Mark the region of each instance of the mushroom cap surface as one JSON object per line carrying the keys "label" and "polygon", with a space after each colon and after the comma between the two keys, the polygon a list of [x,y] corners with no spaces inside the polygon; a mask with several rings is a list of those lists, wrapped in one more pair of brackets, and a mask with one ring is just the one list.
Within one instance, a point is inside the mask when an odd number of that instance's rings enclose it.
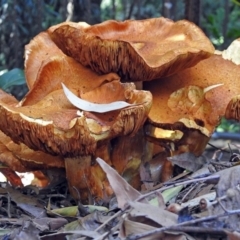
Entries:
{"label": "mushroom cap surface", "polygon": [[[35,37],[26,47],[25,55],[27,55],[25,62],[26,67],[25,71],[28,84],[30,90],[29,91],[19,105],[26,106],[34,104],[38,102],[48,94],[55,90],[58,90],[62,88],[61,83],[67,84],[69,88],[78,90],[82,94],[101,85],[104,82],[120,79],[118,75],[114,73],[111,73],[103,75],[98,75],[91,70],[84,67],[73,59],[65,55],[53,42],[46,32],[42,32]],[[79,83],[81,80],[81,89],[78,89]]]}
{"label": "mushroom cap surface", "polygon": [[[40,151],[35,151],[31,149],[22,143],[18,144],[14,143],[11,138],[7,136],[0,130],[0,162],[12,169],[12,170],[20,172],[25,172],[44,168],[53,167],[64,168],[64,163],[63,158],[57,156],[53,156]],[[16,106],[18,102],[13,96],[1,90],[0,91],[0,102],[7,104],[10,106]]]}
{"label": "mushroom cap surface", "polygon": [[[149,116],[149,121],[156,126],[166,129],[178,129],[179,124],[177,123],[181,122],[187,127],[200,130],[205,136],[210,136],[213,132],[215,128],[219,123],[221,117],[226,116],[226,112],[228,105],[233,98],[240,94],[240,65],[237,65],[231,61],[223,59],[221,55],[217,55],[215,54],[209,58],[200,62],[193,67],[189,68],[169,77],[163,78],[159,81],[146,82],[144,89],[151,91],[153,95],[153,104]],[[204,93],[204,89],[219,84],[223,85],[218,86]],[[236,113],[239,117],[230,117],[240,121],[238,112],[235,108],[233,115]]]}
{"label": "mushroom cap surface", "polygon": [[25,60],[24,64],[25,70],[25,74],[27,85],[29,89],[32,89],[35,82],[37,78],[39,68],[41,67],[43,61],[54,55],[57,55],[62,53],[62,51],[58,48],[56,46],[49,37],[47,33],[45,32],[41,32],[41,33],[31,40],[30,43],[25,46],[25,50],[24,54]]}
{"label": "mushroom cap surface", "polygon": [[[115,82],[105,83],[105,85],[113,85],[113,91],[118,86],[118,90],[122,94],[116,94],[116,98],[124,97],[125,102],[137,104],[126,108],[106,113],[99,114],[85,111],[82,112],[78,109],[72,106],[64,94],[62,89],[53,91],[40,101],[30,106],[24,106],[16,107],[0,101],[0,129],[16,143],[21,142],[25,144],[29,147],[35,150],[40,150],[55,155],[59,155],[65,157],[93,154],[96,148],[97,142],[112,138],[118,135],[122,135],[133,134],[142,126],[146,119],[151,106],[152,97],[150,92],[135,90],[133,84],[125,83]],[[109,92],[110,87],[103,88],[102,86],[102,97],[110,95],[115,96],[114,91]],[[102,100],[96,98],[100,95],[97,93],[95,102]],[[94,96],[90,94],[92,102]],[[97,89],[92,90],[97,92]]]}
{"label": "mushroom cap surface", "polygon": [[31,149],[24,144],[23,143],[17,144],[12,141],[10,137],[6,136],[1,130],[0,132],[0,162],[12,169],[12,170],[20,172],[25,172],[45,169],[48,168],[64,168],[64,159],[59,156],[53,156],[49,154],[45,153],[41,151],[35,151]]}
{"label": "mushroom cap surface", "polygon": [[150,80],[173,74],[179,71],[192,66],[213,54],[214,48],[210,41],[205,35],[200,28],[190,22],[183,20],[176,22],[163,18],[154,18],[143,20],[129,20],[121,22],[111,20],[91,26],[83,28],[78,28],[68,25],[62,25],[49,33],[52,39],[65,54],[73,58],[85,66],[90,68],[100,74],[114,72],[118,74],[123,80],[136,81],[141,81]]}
{"label": "mushroom cap surface", "polygon": [[[25,60],[24,64],[25,68],[25,74],[27,85],[30,90],[32,89],[35,82],[39,77],[37,77],[41,66],[43,61],[49,59],[50,57],[57,56],[62,56],[64,55],[61,50],[57,47],[56,46],[49,36],[47,32],[41,32],[35,37],[26,45],[25,44],[25,49],[24,56]],[[74,27],[78,29],[83,28],[90,25],[87,24],[82,22],[78,23],[70,22],[64,22],[50,27],[48,30],[50,33],[60,26],[64,26],[69,25]]]}

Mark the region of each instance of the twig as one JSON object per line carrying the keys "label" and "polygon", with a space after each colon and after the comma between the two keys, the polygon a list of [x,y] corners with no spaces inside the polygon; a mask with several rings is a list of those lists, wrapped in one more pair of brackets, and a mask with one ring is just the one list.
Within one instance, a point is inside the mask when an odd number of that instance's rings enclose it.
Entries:
{"label": "twig", "polygon": [[214,160],[210,160],[209,163],[215,166],[219,166],[227,168],[233,167],[234,165],[234,163],[232,162],[217,162]]}
{"label": "twig", "polygon": [[104,227],[111,221],[115,218],[119,216],[125,212],[129,206],[128,204],[128,206],[124,208],[124,209],[117,212],[108,219],[101,225],[96,229],[93,231],[97,232]]}
{"label": "twig", "polygon": [[187,226],[185,227],[183,226],[179,227],[173,227],[172,226],[171,231],[183,232],[192,233],[202,234],[200,233],[204,234],[208,234],[221,235],[222,237],[226,237],[226,233],[225,230],[227,229],[223,229],[209,228],[203,227]]}
{"label": "twig", "polygon": [[185,200],[191,192],[195,189],[196,189],[197,186],[199,186],[197,182],[195,185],[194,183],[194,185],[189,188],[191,189],[188,189],[187,193],[185,193],[181,200],[181,202],[185,202]]}
{"label": "twig", "polygon": [[210,143],[206,143],[213,148],[214,148],[223,152],[230,153],[230,152],[224,149],[221,149],[217,147]]}
{"label": "twig", "polygon": [[61,198],[65,198],[67,197],[62,194],[57,194],[59,193],[55,194],[50,194],[46,195],[47,197],[51,199],[51,198],[56,197]]}
{"label": "twig", "polygon": [[109,240],[110,238],[110,234],[113,234],[115,230],[116,231],[119,227],[119,224],[121,226],[124,220],[123,218],[121,219],[120,219],[119,223],[115,226],[110,229],[107,233],[107,234],[104,235],[101,239],[101,240],[108,239]]}
{"label": "twig", "polygon": [[201,218],[188,221],[174,225],[169,227],[165,227],[159,228],[149,231],[148,231],[144,233],[132,235],[126,238],[128,240],[134,240],[153,235],[158,234],[164,231],[168,231],[178,227],[180,227],[195,224],[216,219],[222,217],[224,217],[235,214],[239,214],[240,213],[240,209],[235,210],[229,211],[228,211],[221,214]]}
{"label": "twig", "polygon": [[151,195],[156,193],[157,192],[166,190],[177,186],[186,185],[191,183],[202,182],[210,181],[214,180],[214,181],[220,178],[220,176],[218,175],[213,175],[215,176],[210,176],[199,178],[192,179],[188,180],[175,183],[171,183],[171,185],[162,187],[162,188],[147,193],[142,195],[135,200],[136,201],[140,201],[145,198]]}
{"label": "twig", "polygon": [[11,200],[9,192],[8,191],[7,200],[8,200],[7,209],[8,217],[11,218],[12,217],[11,214]]}
{"label": "twig", "polygon": [[151,191],[156,190],[164,186],[164,184],[169,182],[170,181],[172,182],[177,180],[183,177],[185,177],[185,176],[190,174],[190,172],[184,171],[184,172],[180,174],[175,177],[172,178],[168,181],[164,183],[161,183],[157,185],[146,191],[146,192],[150,192]]}

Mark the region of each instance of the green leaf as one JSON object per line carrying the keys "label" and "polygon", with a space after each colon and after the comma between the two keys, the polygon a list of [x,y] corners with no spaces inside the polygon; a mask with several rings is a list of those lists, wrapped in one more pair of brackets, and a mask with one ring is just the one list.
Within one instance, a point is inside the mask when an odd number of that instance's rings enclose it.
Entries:
{"label": "green leaf", "polygon": [[18,68],[15,68],[11,70],[0,75],[0,88],[4,90],[5,90],[12,86],[17,85],[21,85],[26,83],[26,82],[23,70]]}
{"label": "green leaf", "polygon": [[5,239],[5,236],[11,233],[12,231],[12,229],[6,229],[0,228],[0,237],[4,237],[1,239]]}

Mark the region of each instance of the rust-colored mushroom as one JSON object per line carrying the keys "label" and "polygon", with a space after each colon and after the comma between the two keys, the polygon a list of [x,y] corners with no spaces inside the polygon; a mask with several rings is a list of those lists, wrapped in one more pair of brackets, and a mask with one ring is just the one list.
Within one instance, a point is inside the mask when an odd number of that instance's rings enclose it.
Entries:
{"label": "rust-colored mushroom", "polygon": [[218,53],[190,68],[186,69],[171,76],[150,82],[145,82],[144,89],[151,91],[153,95],[153,104],[149,116],[149,122],[146,128],[147,134],[151,139],[157,139],[162,144],[171,143],[171,149],[173,154],[177,154],[183,152],[191,152],[197,155],[201,155],[209,139],[222,117],[240,120],[239,113],[240,66],[229,60],[224,59],[221,54]]}
{"label": "rust-colored mushroom", "polygon": [[[33,105],[48,94],[60,88],[59,82],[63,82],[78,95],[91,101],[109,102],[114,101],[114,98],[102,101],[102,89],[107,88],[113,89],[113,82],[117,87],[119,78],[116,74],[111,73],[107,75],[100,76],[85,68],[81,65],[89,66],[95,71],[99,73],[108,73],[112,71],[120,74],[123,79],[136,81],[149,80],[166,75],[173,74],[178,71],[194,65],[201,60],[208,57],[212,54],[214,49],[211,43],[198,27],[193,24],[186,21],[180,21],[176,23],[163,18],[139,21],[126,21],[122,23],[114,21],[109,21],[95,26],[79,25],[72,23],[66,23],[50,28],[48,31],[52,38],[63,51],[73,58],[68,57],[61,52],[51,41],[47,33],[38,36],[29,44],[28,49],[32,48],[39,42],[44,42],[45,37],[51,44],[48,50],[52,57],[47,59],[42,59],[41,66],[37,71],[38,73],[33,87],[22,102],[22,106]],[[112,154],[111,159],[123,174],[123,166],[119,166],[119,159]],[[79,88],[78,83],[80,75],[86,89]],[[67,76],[69,72],[74,73],[70,83]],[[119,140],[120,150],[127,140]],[[147,34],[146,33],[151,25],[151,33]],[[52,74],[55,69],[58,69],[58,73]],[[119,151],[116,147],[112,153]],[[41,47],[41,55],[45,50]],[[111,84],[102,84],[105,82],[111,82]],[[38,44],[39,51],[42,44]],[[157,31],[152,31],[155,26]],[[135,59],[130,64],[130,59]],[[81,64],[75,62],[75,60],[79,61]],[[86,38],[89,38],[86,45]],[[94,82],[89,80],[94,78]],[[88,157],[88,167],[90,161]],[[86,167],[83,171],[87,172]],[[120,99],[124,99],[121,95]]]}
{"label": "rust-colored mushroom", "polygon": [[[155,81],[146,84],[146,89],[151,91],[154,96],[152,108],[149,115],[149,120],[152,121],[156,118],[156,125],[160,127],[166,123],[171,124],[181,121],[187,127],[195,126],[194,128],[201,130],[205,135],[210,136],[218,124],[221,117],[226,116],[238,120],[237,111],[233,112],[232,117],[225,113],[230,111],[228,108],[230,101],[234,99],[239,93],[239,76],[240,66],[229,60],[224,59],[221,55],[216,54],[207,59],[202,61],[193,67],[180,72],[170,77],[164,78],[159,82]],[[207,89],[213,85],[213,89],[203,92]],[[160,115],[163,111],[166,114]],[[159,101],[164,104],[159,105]]]}
{"label": "rust-colored mushroom", "polygon": [[[0,129],[17,143],[21,142],[33,149],[65,158],[65,165],[71,193],[77,199],[78,193],[73,187],[80,191],[81,198],[85,200],[90,195],[102,198],[111,193],[105,174],[95,162],[95,157],[100,157],[104,159],[110,164],[114,164],[120,173],[129,176],[129,171],[138,169],[141,159],[142,134],[138,130],[143,126],[151,107],[153,91],[154,105],[149,116],[150,123],[146,127],[149,138],[161,138],[164,147],[175,144],[174,153],[189,151],[199,154],[203,145],[207,142],[211,131],[209,126],[217,120],[208,116],[211,105],[203,92],[206,87],[193,84],[187,84],[166,78],[194,65],[213,54],[214,48],[210,41],[198,27],[191,23],[183,20],[175,23],[170,20],[162,18],[137,21],[131,20],[123,22],[110,21],[92,26],[82,24],[66,23],[54,26],[47,31],[36,36],[26,48],[26,72],[27,80],[30,91],[18,105],[12,105],[0,100]],[[98,104],[110,104],[117,101],[122,101],[128,104],[124,108],[100,113],[96,111],[74,106],[69,102],[63,91],[61,84],[65,84],[74,94],[82,100],[87,100],[87,105]],[[119,158],[110,154],[116,155],[126,146],[126,142],[137,142],[136,152],[127,152],[124,160],[126,167],[120,164]],[[158,82],[154,81],[145,85],[148,91],[136,90],[133,83],[121,83],[119,74],[124,81],[143,81],[161,78]],[[129,154],[135,154],[137,161],[128,161]],[[127,139],[123,136],[135,135],[138,131],[137,139]],[[122,137],[111,142],[112,152],[110,151],[109,140],[118,136]],[[200,137],[201,141],[197,147],[194,141]],[[179,99],[184,103],[179,107]],[[181,90],[179,86],[188,87]],[[138,184],[136,178],[133,183]]]}
{"label": "rust-colored mushroom", "polygon": [[64,53],[70,56],[85,66],[90,68],[100,74],[112,72],[116,73],[124,80],[136,81],[151,80],[176,73],[186,68],[194,65],[201,60],[210,56],[214,51],[214,47],[202,31],[202,30],[192,23],[184,20],[176,22],[163,18],[154,18],[143,20],[128,20],[123,22],[119,22],[111,20],[91,26],[80,28],[68,25],[63,25],[50,32],[50,35],[53,40]]}
{"label": "rust-colored mushroom", "polygon": [[[105,157],[108,162],[106,146],[108,141],[117,136],[130,135],[136,133],[140,127],[144,124],[151,106],[152,96],[149,92],[136,90],[134,84],[130,83],[121,83],[118,75],[114,73],[110,73],[105,75],[99,75],[84,67],[73,59],[64,55],[50,40],[47,33],[41,33],[29,44],[28,48],[29,52],[40,51],[41,59],[41,65],[34,64],[38,59],[33,55],[27,59],[29,72],[38,72],[32,80],[32,84],[29,92],[20,104],[16,105],[10,105],[0,100],[0,129],[12,139],[16,143],[20,142],[35,150],[39,150],[49,154],[56,155],[64,158],[67,176],[69,183],[71,194],[77,198],[78,194],[74,188],[81,190],[80,194],[82,199],[87,199],[90,188],[92,196],[104,198],[104,190],[108,195],[110,192],[108,183],[105,179],[105,175],[99,166],[94,163],[94,156]],[[97,104],[108,104],[117,101],[123,101],[129,104],[125,108],[103,113],[79,109],[73,106],[69,101],[63,92],[62,83],[66,85],[75,95],[86,101]],[[44,48],[44,42],[51,42],[51,48]],[[34,45],[38,46],[37,51]]]}

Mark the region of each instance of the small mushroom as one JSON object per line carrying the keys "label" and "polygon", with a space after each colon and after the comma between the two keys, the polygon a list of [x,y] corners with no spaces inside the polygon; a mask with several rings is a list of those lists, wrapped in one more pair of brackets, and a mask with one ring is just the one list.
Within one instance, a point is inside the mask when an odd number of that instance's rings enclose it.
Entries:
{"label": "small mushroom", "polygon": [[214,48],[210,41],[205,35],[202,30],[192,23],[185,20],[175,22],[161,17],[143,20],[129,20],[121,22],[110,20],[96,25],[79,28],[72,25],[62,25],[49,33],[52,39],[62,51],[82,64],[100,74],[105,74],[111,72],[115,72],[120,76],[122,80],[138,81],[151,80],[176,73],[186,68],[193,66],[201,60],[209,57],[214,52]]}

